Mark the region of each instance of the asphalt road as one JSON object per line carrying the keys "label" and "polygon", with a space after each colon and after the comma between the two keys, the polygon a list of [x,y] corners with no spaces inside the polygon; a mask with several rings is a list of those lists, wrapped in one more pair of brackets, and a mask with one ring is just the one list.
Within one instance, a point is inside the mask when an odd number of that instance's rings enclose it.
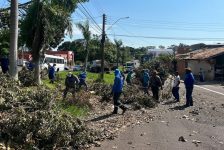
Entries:
{"label": "asphalt road", "polygon": [[[137,126],[128,128],[123,132],[114,140],[110,141],[106,141],[102,143],[101,147],[93,148],[95,150],[109,150],[113,149],[124,150],[134,150],[132,149],[141,150],[224,150],[224,101],[224,88],[219,85],[205,85],[195,86],[193,95],[194,99],[194,106],[192,107],[184,108],[183,106],[185,103],[185,92],[182,84],[180,93],[181,95],[181,103],[176,103],[171,100],[161,103],[155,110],[154,108],[151,113],[155,117],[148,123],[141,124]],[[184,142],[178,140],[182,135],[186,141]]]}

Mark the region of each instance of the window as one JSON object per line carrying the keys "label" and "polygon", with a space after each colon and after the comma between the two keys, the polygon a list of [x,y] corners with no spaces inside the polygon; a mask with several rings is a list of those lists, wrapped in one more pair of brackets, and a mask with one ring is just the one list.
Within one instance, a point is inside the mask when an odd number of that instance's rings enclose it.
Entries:
{"label": "window", "polygon": [[63,64],[63,59],[57,59],[57,63],[59,64]]}

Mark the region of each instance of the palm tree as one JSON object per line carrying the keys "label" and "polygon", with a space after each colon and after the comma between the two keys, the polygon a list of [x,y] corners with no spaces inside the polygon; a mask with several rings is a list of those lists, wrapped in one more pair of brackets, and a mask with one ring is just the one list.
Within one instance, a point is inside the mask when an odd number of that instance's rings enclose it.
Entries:
{"label": "palm tree", "polygon": [[17,62],[17,52],[18,36],[18,0],[12,0],[11,2],[10,24],[10,52],[9,61],[10,65],[9,69],[9,73],[11,76],[13,78],[17,80],[18,79]]}
{"label": "palm tree", "polygon": [[122,45],[123,44],[121,40],[118,40],[114,39],[115,45],[116,45],[117,53],[116,61],[117,65],[117,69],[119,66],[119,51]]}
{"label": "palm tree", "polygon": [[89,22],[87,21],[83,23],[78,23],[77,26],[79,30],[81,30],[82,33],[85,40],[85,51],[86,53],[84,65],[84,71],[88,70],[87,69],[87,65],[89,54],[89,42],[91,38],[91,33],[89,29]]}

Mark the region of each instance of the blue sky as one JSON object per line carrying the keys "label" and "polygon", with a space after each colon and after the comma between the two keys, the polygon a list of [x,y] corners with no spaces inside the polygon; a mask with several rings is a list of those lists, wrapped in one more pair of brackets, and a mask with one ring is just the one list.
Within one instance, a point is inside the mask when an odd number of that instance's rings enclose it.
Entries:
{"label": "blue sky", "polygon": [[[136,47],[155,45],[153,46],[163,45],[167,46],[180,43],[191,44],[204,42],[205,43],[224,43],[224,1],[222,0],[91,0],[83,5],[101,28],[102,24],[102,15],[104,12],[107,16],[107,28],[117,20],[123,17],[131,17],[128,19],[122,19],[115,24],[108,30],[106,32],[111,40],[115,39],[121,39],[125,45]],[[73,40],[81,37],[81,33],[75,28],[75,23],[85,20],[86,16],[80,11],[84,9],[80,5],[79,7],[72,17],[74,24],[74,31],[72,39],[65,37],[66,40]],[[143,36],[147,38],[121,37],[116,35]],[[94,33],[99,33],[90,20],[92,26],[91,31]],[[156,37],[160,38],[167,37],[176,38],[174,39],[154,39],[148,37]],[[6,5],[6,0],[1,0],[0,4],[1,6]],[[178,40],[180,36],[186,40]],[[221,38],[221,40],[212,39],[210,38]],[[28,0],[21,0],[18,2],[23,2]],[[186,39],[197,39],[194,41]],[[206,41],[203,39],[207,38]]]}

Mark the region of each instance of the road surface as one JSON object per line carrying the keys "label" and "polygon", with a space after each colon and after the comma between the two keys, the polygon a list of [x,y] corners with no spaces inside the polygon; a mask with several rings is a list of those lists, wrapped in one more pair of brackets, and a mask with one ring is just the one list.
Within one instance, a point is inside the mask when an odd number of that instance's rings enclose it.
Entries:
{"label": "road surface", "polygon": [[[192,107],[184,108],[183,106],[185,102],[184,89],[182,84],[181,86],[181,103],[176,103],[171,100],[162,103],[155,109],[151,110],[154,117],[150,122],[127,128],[115,140],[107,141],[103,142],[101,146],[93,148],[95,150],[109,150],[113,149],[124,150],[191,150],[224,150],[224,87],[217,85],[205,85],[195,86],[193,95],[194,99],[194,106]],[[185,142],[179,141],[179,138],[182,136]]]}

